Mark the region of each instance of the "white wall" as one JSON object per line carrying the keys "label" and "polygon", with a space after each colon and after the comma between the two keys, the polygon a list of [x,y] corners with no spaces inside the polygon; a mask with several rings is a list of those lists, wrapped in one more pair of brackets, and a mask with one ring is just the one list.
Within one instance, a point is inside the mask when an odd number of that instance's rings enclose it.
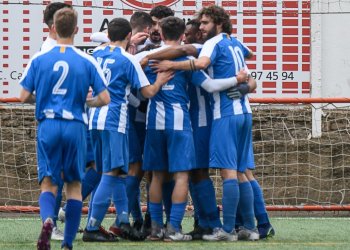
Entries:
{"label": "white wall", "polygon": [[312,49],[311,76],[312,88],[312,97],[350,97],[350,0],[331,1],[327,0],[312,0],[312,13],[321,13],[319,14],[313,14],[311,19],[312,41],[311,47]]}

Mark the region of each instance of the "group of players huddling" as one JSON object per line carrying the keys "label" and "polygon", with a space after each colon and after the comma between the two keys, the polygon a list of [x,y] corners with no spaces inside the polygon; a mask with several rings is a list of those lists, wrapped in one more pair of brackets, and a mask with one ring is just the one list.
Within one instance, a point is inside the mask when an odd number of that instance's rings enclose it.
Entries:
{"label": "group of players huddling", "polygon": [[[83,232],[83,242],[115,242],[119,237],[131,240],[141,240],[188,241],[198,239],[217,241],[257,240],[275,235],[266,211],[261,188],[251,172],[255,168],[252,141],[252,114],[247,95],[256,88],[256,82],[249,74],[244,58],[252,57],[252,52],[233,36],[230,18],[223,8],[217,6],[203,7],[195,18],[186,24],[169,8],[164,6],[154,7],[149,14],[145,12],[135,12],[130,19],[116,18],[109,22],[106,36],[102,33],[92,34],[92,40],[105,42],[95,49],[92,57],[73,47],[74,36],[77,32],[77,13],[71,6],[61,3],[50,3],[43,14],[50,32],[40,51],[31,58],[20,82],[22,89],[20,97],[22,102],[36,103],[35,117],[38,121],[37,146],[38,177],[41,188],[39,200],[40,212],[43,224],[37,244],[37,249],[50,249],[50,239],[61,239],[63,249],[72,249],[74,240],[79,227],[83,200],[91,194],[87,224]],[[214,187],[209,175],[209,168],[220,169],[222,180],[222,223],[217,207]],[[182,232],[181,224],[186,209],[189,192],[192,198],[195,214],[194,230],[189,233]],[[140,182],[144,176],[147,182],[147,211],[143,219],[140,203]],[[116,210],[116,219],[107,232],[101,224],[112,201]],[[60,235],[56,222],[59,216],[65,223],[64,234]],[[65,184],[66,203],[59,213],[63,184]],[[163,207],[167,217],[163,221]]]}

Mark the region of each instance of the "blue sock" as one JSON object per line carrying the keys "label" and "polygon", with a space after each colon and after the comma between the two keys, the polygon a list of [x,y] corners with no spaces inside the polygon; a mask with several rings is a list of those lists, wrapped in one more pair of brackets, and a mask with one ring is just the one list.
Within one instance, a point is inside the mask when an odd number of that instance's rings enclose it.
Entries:
{"label": "blue sock", "polygon": [[53,218],[54,216],[56,200],[54,194],[50,192],[44,192],[40,194],[39,198],[40,214],[43,223],[47,218]]}
{"label": "blue sock", "polygon": [[252,180],[254,181],[250,181],[254,195],[254,210],[255,216],[257,220],[258,225],[260,225],[270,223],[266,209],[266,208],[263,195],[261,188],[259,184],[256,180]]}
{"label": "blue sock", "polygon": [[82,181],[82,200],[84,201],[88,196],[94,189],[99,183],[101,179],[101,174],[97,173],[95,169],[91,168],[89,168],[84,177]]}
{"label": "blue sock", "polygon": [[126,190],[126,178],[118,177],[113,177],[114,179],[115,185],[113,188],[113,202],[117,212],[118,223],[117,225],[121,224],[119,223],[129,224],[128,205],[128,200]]}
{"label": "blue sock", "polygon": [[87,220],[88,221],[90,220],[92,208],[92,204],[94,197],[95,194],[98,187],[98,184],[91,193],[90,198],[88,211]]}
{"label": "blue sock", "polygon": [[126,181],[126,188],[128,199],[128,204],[129,212],[130,212],[132,216],[134,221],[143,221],[140,203],[140,184],[141,180],[138,177],[134,176],[127,176]]}
{"label": "blue sock", "polygon": [[204,212],[202,217],[201,214],[200,217],[206,218],[208,225],[211,229],[220,227],[221,229],[222,225],[220,219],[220,218],[217,207],[215,192],[213,184],[211,180],[212,179],[205,179],[194,185],[195,192],[197,195],[198,204],[200,208],[200,213]]}
{"label": "blue sock", "polygon": [[226,232],[231,233],[235,227],[235,223],[237,208],[240,196],[238,183],[236,179],[227,179],[223,181],[223,194],[222,198],[223,214],[223,228]]}
{"label": "blue sock", "polygon": [[54,220],[54,225],[57,226],[56,221],[57,223],[58,215],[60,209],[62,198],[62,194],[63,186],[64,182],[62,180],[61,182],[58,186],[56,198],[55,207],[54,215],[53,222]]}
{"label": "blue sock", "polygon": [[172,204],[172,195],[175,184],[175,181],[169,181],[171,182],[167,182],[163,183],[162,191],[163,197],[163,201],[166,217],[166,221],[168,222],[170,221],[170,217]]}
{"label": "blue sock", "polygon": [[88,231],[92,231],[97,230],[101,224],[107,211],[109,206],[110,206],[113,188],[115,180],[112,176],[106,175],[102,175],[102,177],[93,199],[92,206],[91,216],[88,222],[87,229]]}
{"label": "blue sock", "polygon": [[194,208],[194,215],[195,221],[197,218],[199,226],[203,228],[209,228],[209,224],[203,211],[203,210],[199,204],[198,199],[197,189],[195,188],[195,184],[191,182],[190,183],[190,189],[191,197],[193,202]]}
{"label": "blue sock", "polygon": [[187,203],[188,202],[185,202],[181,203],[173,203],[171,208],[170,223],[174,228],[178,233],[181,229],[181,223],[184,216]]}
{"label": "blue sock", "polygon": [[243,222],[241,213],[240,208],[240,204],[239,202],[236,215],[235,228],[237,229],[241,226],[243,226]]}
{"label": "blue sock", "polygon": [[162,203],[157,203],[149,202],[149,211],[151,218],[152,221],[156,222],[159,226],[163,227],[163,210]]}
{"label": "blue sock", "polygon": [[64,247],[65,245],[72,249],[72,245],[78,231],[80,223],[82,207],[82,202],[78,200],[70,199],[68,200],[67,201],[66,214],[66,219],[64,233],[64,240],[62,244]]}
{"label": "blue sock", "polygon": [[245,228],[250,229],[250,230],[255,228],[254,206],[254,200],[253,191],[251,185],[249,181],[239,183],[239,191],[240,195],[239,204],[239,210],[242,217],[243,224]]}

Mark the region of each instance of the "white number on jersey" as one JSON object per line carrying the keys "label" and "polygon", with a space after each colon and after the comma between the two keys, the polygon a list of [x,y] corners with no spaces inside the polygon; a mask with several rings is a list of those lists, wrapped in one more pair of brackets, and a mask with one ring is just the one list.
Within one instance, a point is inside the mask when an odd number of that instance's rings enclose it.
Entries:
{"label": "white number on jersey", "polygon": [[108,67],[108,64],[113,64],[115,61],[115,59],[113,59],[107,58],[104,62],[102,66],[103,58],[98,57],[97,60],[97,61],[100,65],[107,81],[107,85],[109,85],[111,77],[111,71]]}
{"label": "white number on jersey", "polygon": [[60,88],[64,81],[67,76],[69,69],[69,65],[64,61],[58,61],[54,64],[53,71],[59,71],[59,70],[62,66],[62,73],[60,77],[54,87],[52,93],[58,95],[65,95],[67,91],[67,89],[62,89]]}
{"label": "white number on jersey", "polygon": [[229,48],[232,54],[233,59],[235,64],[235,68],[236,74],[242,69],[245,68],[244,57],[242,52],[241,49],[237,46],[234,48],[231,47],[233,46],[229,46]]}

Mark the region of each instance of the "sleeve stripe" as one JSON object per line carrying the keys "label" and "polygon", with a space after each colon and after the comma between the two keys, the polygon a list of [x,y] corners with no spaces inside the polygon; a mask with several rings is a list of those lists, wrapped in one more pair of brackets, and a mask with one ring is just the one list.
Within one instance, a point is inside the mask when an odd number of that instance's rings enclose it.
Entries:
{"label": "sleeve stripe", "polygon": [[150,85],[150,84],[141,66],[137,60],[136,60],[134,56],[126,52],[125,50],[121,49],[121,53],[132,63],[135,68],[138,75],[141,86],[141,88],[146,86]]}

